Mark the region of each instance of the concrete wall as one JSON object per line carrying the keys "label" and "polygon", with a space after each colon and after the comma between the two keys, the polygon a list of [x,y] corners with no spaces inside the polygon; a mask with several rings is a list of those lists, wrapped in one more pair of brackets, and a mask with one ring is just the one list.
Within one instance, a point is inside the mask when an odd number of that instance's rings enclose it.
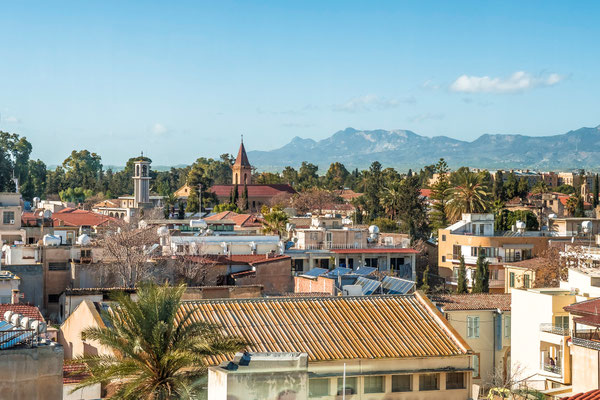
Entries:
{"label": "concrete wall", "polygon": [[571,347],[572,363],[572,381],[573,393],[577,393],[586,392],[600,387],[600,358],[599,351],[579,346],[573,345]]}
{"label": "concrete wall", "polygon": [[34,264],[32,265],[2,265],[2,269],[7,270],[17,275],[22,280],[19,287],[20,293],[24,294],[24,298],[19,300],[20,302],[34,305],[44,312],[44,285],[43,266],[40,264]]}
{"label": "concrete wall", "polygon": [[67,384],[63,386],[63,400],[95,400],[101,398],[101,385],[99,384],[80,389],[72,393],[70,393],[76,386],[76,384]]}
{"label": "concrete wall", "polygon": [[63,347],[58,345],[28,348],[17,348],[0,350],[0,397],[4,399],[19,400],[36,400],[61,399],[63,395]]}
{"label": "concrete wall", "polygon": [[[458,332],[469,345],[475,353],[479,355],[479,376],[473,379],[474,383],[484,387],[493,385],[494,374],[504,375],[509,372],[510,366],[506,364],[506,360],[505,356],[510,352],[510,330],[507,336],[504,329],[505,318],[512,313],[506,312],[500,315],[495,314],[492,310],[474,310],[472,311],[450,311],[445,313],[449,322]],[[467,317],[479,317],[480,324],[479,331],[479,338],[467,338]],[[494,337],[495,333],[494,322],[494,316],[501,319],[501,334],[499,339],[502,343],[501,350],[495,350],[494,345]]]}
{"label": "concrete wall", "polygon": [[323,277],[318,277],[315,279],[300,276],[296,276],[294,279],[294,293],[312,293],[316,292],[323,293],[335,294],[334,280],[329,278]]}
{"label": "concrete wall", "polygon": [[262,285],[264,289],[264,294],[269,295],[275,295],[294,292],[294,283],[291,268],[291,258],[284,258],[284,259],[258,263],[254,266],[256,273],[252,275],[235,279],[235,285]]}

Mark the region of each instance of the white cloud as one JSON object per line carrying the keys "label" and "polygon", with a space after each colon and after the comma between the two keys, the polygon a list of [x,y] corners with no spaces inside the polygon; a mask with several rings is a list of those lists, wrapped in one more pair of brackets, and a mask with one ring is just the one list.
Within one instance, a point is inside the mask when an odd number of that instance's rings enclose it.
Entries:
{"label": "white cloud", "polygon": [[402,104],[413,104],[417,101],[413,96],[399,99],[389,99],[377,96],[378,95],[369,94],[364,96],[354,98],[343,104],[333,106],[333,110],[343,112],[354,113],[363,111],[382,110],[399,107]]}
{"label": "white cloud", "polygon": [[20,123],[21,121],[20,119],[14,116],[10,116],[3,118],[4,122],[9,123]]}
{"label": "white cloud", "polygon": [[432,80],[426,80],[422,85],[423,88],[426,89],[436,90],[440,88],[440,85],[436,83]]}
{"label": "white cloud", "polygon": [[165,125],[164,125],[160,123],[154,123],[154,124],[151,129],[152,133],[159,136],[162,135],[166,134],[168,131],[168,130]]}
{"label": "white cloud", "polygon": [[484,76],[480,77],[476,76],[462,75],[451,84],[450,90],[457,92],[468,93],[512,93],[526,91],[538,87],[546,87],[555,85],[564,79],[564,76],[554,73],[546,75],[534,76],[529,73],[522,71],[517,71],[507,78],[503,78]]}

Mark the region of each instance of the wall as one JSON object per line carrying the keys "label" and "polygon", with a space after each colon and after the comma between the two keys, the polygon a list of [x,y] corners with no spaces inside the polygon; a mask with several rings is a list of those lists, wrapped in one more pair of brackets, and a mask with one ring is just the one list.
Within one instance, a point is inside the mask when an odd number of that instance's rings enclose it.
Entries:
{"label": "wall", "polygon": [[334,280],[329,278],[322,277],[318,277],[315,279],[308,278],[300,276],[296,276],[294,279],[294,293],[312,293],[316,292],[323,293],[335,294]]}
{"label": "wall", "polygon": [[58,341],[64,348],[64,359],[70,359],[86,354],[113,355],[111,350],[100,345],[94,341],[83,341],[81,338],[81,332],[88,327],[93,327],[104,326],[93,304],[88,301],[84,301],[75,309],[67,320],[61,325],[58,336]]}
{"label": "wall", "polygon": [[63,394],[63,347],[57,344],[28,348],[17,348],[0,350],[0,394],[3,399],[20,400],[36,400],[61,399]]}
{"label": "wall", "polygon": [[99,384],[80,389],[72,393],[70,393],[76,386],[76,384],[67,384],[63,386],[63,395],[62,400],[95,400],[101,398],[101,385]]}
{"label": "wall", "polygon": [[572,381],[573,393],[579,393],[600,388],[600,383],[599,371],[600,361],[599,352],[596,350],[586,348],[581,346],[571,345],[572,365]]}
{"label": "wall", "polygon": [[252,266],[255,268],[255,274],[243,277],[235,278],[235,285],[254,285],[258,284],[263,286],[265,295],[277,295],[294,292],[294,283],[291,268],[291,258],[284,258],[284,259],[258,263]]}
{"label": "wall", "polygon": [[308,399],[308,382],[306,370],[302,371],[289,371],[254,373],[238,373],[230,374],[211,368],[209,371],[209,395],[211,400],[278,400],[280,394],[286,391],[293,391],[297,399]]}
{"label": "wall", "polygon": [[43,284],[44,280],[43,273],[43,268],[41,264],[35,264],[33,265],[2,265],[2,269],[7,270],[17,275],[22,280],[19,287],[20,293],[24,294],[24,298],[19,300],[20,302],[34,305],[44,312],[44,291]]}

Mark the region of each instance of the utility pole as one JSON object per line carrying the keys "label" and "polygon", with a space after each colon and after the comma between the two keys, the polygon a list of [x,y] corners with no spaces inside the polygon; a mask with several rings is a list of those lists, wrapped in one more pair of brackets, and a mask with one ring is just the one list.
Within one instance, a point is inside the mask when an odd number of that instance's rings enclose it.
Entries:
{"label": "utility pole", "polygon": [[199,190],[198,194],[199,200],[199,208],[200,216],[202,216],[202,185],[200,182],[198,185]]}

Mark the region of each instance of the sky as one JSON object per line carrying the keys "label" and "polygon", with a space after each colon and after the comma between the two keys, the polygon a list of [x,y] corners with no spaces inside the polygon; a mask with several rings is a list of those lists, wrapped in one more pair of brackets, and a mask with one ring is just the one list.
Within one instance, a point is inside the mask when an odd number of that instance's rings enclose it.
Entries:
{"label": "sky", "polygon": [[33,155],[51,165],[61,163],[73,149],[87,149],[101,154],[104,165],[120,165],[142,151],[158,165],[188,164],[199,157],[217,157],[223,153],[236,153],[242,133],[247,150],[269,150],[283,146],[296,136],[320,140],[348,127],[359,129],[407,129],[426,136],[444,135],[470,141],[485,133],[519,133],[529,135],[551,135],[600,124],[600,55],[598,51],[600,2],[572,2],[392,1],[210,1],[106,1],[3,2],[0,11],[0,129],[26,136],[34,146]]}

